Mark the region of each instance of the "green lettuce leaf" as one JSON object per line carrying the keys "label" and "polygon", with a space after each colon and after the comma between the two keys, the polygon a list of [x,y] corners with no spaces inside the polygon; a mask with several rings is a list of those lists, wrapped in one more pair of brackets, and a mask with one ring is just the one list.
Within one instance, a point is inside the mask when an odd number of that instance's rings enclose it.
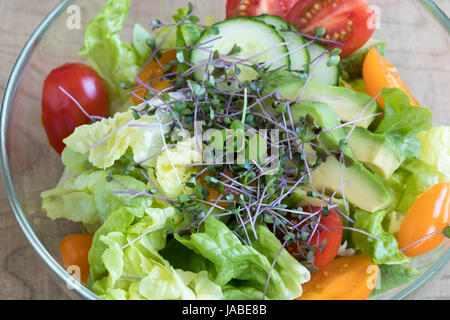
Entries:
{"label": "green lettuce leaf", "polygon": [[450,126],[441,126],[439,127],[435,127],[425,132],[420,132],[417,136],[422,145],[422,149],[419,155],[419,159],[433,167],[439,174],[440,178],[440,182],[450,182]]}
{"label": "green lettuce leaf", "polygon": [[141,191],[146,190],[147,186],[146,184],[129,176],[114,175],[111,177],[120,183],[110,182],[106,179],[110,174],[106,171],[94,171],[69,178],[54,188],[41,193],[42,203],[42,209],[50,219],[64,218],[76,222],[80,222],[86,224],[96,224],[105,221],[109,215],[119,208],[122,208],[138,216],[143,216],[145,208],[152,206],[152,199],[148,197],[139,196],[129,200],[130,194],[115,194],[111,191],[125,191],[121,184],[132,190]]}
{"label": "green lettuce leaf", "polygon": [[379,266],[380,270],[376,286],[375,287],[371,294],[371,296],[377,295],[392,289],[408,283],[412,281],[420,275],[418,271],[413,268],[409,267],[405,265],[389,265],[383,264]]}
{"label": "green lettuce leaf", "polygon": [[210,279],[215,283],[223,287],[226,299],[235,299],[242,298],[261,299],[270,273],[270,278],[266,295],[267,299],[294,299],[300,296],[302,292],[301,284],[310,280],[310,272],[286,251],[282,250],[272,270],[272,264],[281,247],[279,240],[263,225],[258,226],[257,231],[258,240],[250,234],[252,246],[242,244],[238,238],[225,224],[214,218],[208,218],[200,231],[189,236],[176,236],[176,239],[188,249],[178,253],[181,255],[184,251],[183,259],[177,258],[178,267],[195,265],[188,260],[194,258],[197,264],[202,257],[206,260],[198,264],[207,268]]}
{"label": "green lettuce leaf", "polygon": [[418,156],[421,148],[421,143],[416,137],[417,133],[432,128],[432,113],[430,109],[418,106],[411,105],[408,95],[401,90],[396,88],[386,88],[382,94],[385,104],[384,111],[384,116],[376,130],[375,133],[381,134],[391,139],[406,160],[406,158],[414,158]]}
{"label": "green lettuce leaf", "polygon": [[[161,49],[166,49],[176,47],[193,46],[199,40],[202,30],[202,29],[193,23],[190,19],[187,19],[182,23],[174,30],[172,26],[162,27],[156,35],[155,40],[158,45],[161,45]],[[189,12],[188,8],[179,8],[176,13],[172,17],[173,23],[177,23],[185,17]]]}
{"label": "green lettuce leaf", "polygon": [[87,173],[91,168],[89,160],[89,154],[86,153],[84,154],[76,152],[69,148],[65,148],[62,153],[61,158],[62,156],[62,161],[66,169],[72,173],[76,174],[80,174]]}
{"label": "green lettuce leaf", "polygon": [[[73,151],[82,154],[88,154],[88,161],[95,167],[101,169],[105,169],[114,165],[116,161],[126,154],[127,150],[131,148],[135,162],[140,162],[145,161],[141,164],[148,167],[156,165],[156,156],[161,150],[163,146],[163,134],[160,132],[166,133],[166,126],[160,126],[158,120],[164,117],[158,113],[152,116],[145,115],[138,119],[134,119],[132,110],[127,112],[117,113],[111,118],[103,119],[95,123],[77,127],[74,132],[68,137],[64,141],[67,147]],[[83,160],[76,160],[78,163]],[[75,166],[71,165],[72,170]]]}
{"label": "green lettuce leaf", "polygon": [[199,171],[198,166],[186,166],[190,164],[202,162],[202,155],[195,146],[194,140],[193,138],[189,138],[181,142],[178,142],[174,149],[168,149],[156,158],[156,177],[157,181],[165,195],[169,197],[176,197],[182,193],[191,194],[193,190],[185,185],[185,183],[191,176]]}
{"label": "green lettuce leaf", "polygon": [[151,57],[151,50],[147,44],[147,40],[152,38],[152,35],[141,25],[137,23],[134,27],[133,34],[133,41],[132,45],[138,56],[138,65],[143,66]]}
{"label": "green lettuce leaf", "polygon": [[404,192],[399,192],[400,196],[396,210],[401,212],[406,213],[415,201],[418,196],[439,182],[439,172],[436,171],[436,168],[418,159],[412,159],[405,161],[396,174],[403,177],[401,188]]}
{"label": "green lettuce leaf", "polygon": [[354,228],[362,230],[378,238],[378,240],[359,232],[353,232],[353,242],[357,249],[361,250],[363,254],[369,256],[375,264],[403,264],[409,262],[409,258],[399,250],[397,241],[394,235],[387,232],[383,229],[383,221],[386,217],[387,211],[380,211],[372,213],[361,210],[355,210],[355,221]]}
{"label": "green lettuce leaf", "polygon": [[206,271],[196,273],[173,268],[158,252],[166,245],[167,225],[178,225],[182,219],[173,207],[163,209],[147,208],[143,217],[139,217],[128,211],[121,208],[114,212],[94,235],[92,247],[89,253],[89,260],[91,269],[88,284],[92,291],[104,299],[152,299],[182,299],[186,300],[199,299],[219,299],[223,297],[221,288],[208,279],[208,275]]}
{"label": "green lettuce leaf", "polygon": [[130,98],[126,90],[121,88],[120,83],[135,83],[135,76],[139,71],[146,56],[144,52],[142,44],[142,38],[148,36],[138,26],[135,35],[134,46],[127,43],[122,42],[118,33],[122,30],[130,9],[130,0],[110,0],[100,12],[87,26],[83,46],[79,51],[79,55],[84,56],[93,68],[98,72],[105,82],[109,95],[111,106],[111,115]]}

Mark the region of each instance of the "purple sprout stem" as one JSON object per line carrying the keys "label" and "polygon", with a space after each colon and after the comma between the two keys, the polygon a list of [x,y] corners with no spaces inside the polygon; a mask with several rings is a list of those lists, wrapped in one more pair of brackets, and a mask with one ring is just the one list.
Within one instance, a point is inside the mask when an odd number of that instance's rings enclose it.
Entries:
{"label": "purple sprout stem", "polygon": [[[199,222],[199,227],[200,227],[202,223],[203,225],[203,223],[209,216],[214,208],[214,206],[211,206],[211,207],[208,211],[204,218]],[[220,201],[223,196],[222,194],[214,201],[214,205],[218,205],[216,204]]]}
{"label": "purple sprout stem", "polygon": [[322,217],[322,215],[319,215],[319,217],[317,223],[316,222],[312,232],[311,233],[311,234],[306,244],[308,244],[309,245],[313,237],[317,231]]}
{"label": "purple sprout stem", "polygon": [[156,185],[148,176],[142,169],[140,171],[141,173],[144,177],[158,192],[164,197],[168,200],[170,201],[166,194],[159,189]]}
{"label": "purple sprout stem", "polygon": [[59,86],[59,90],[61,91],[70,98],[83,113],[84,114],[92,121],[103,119],[103,117],[96,116],[92,116],[88,113],[87,112],[75,98],[66,91],[63,87]]}
{"label": "purple sprout stem", "polygon": [[277,254],[271,266],[266,283],[263,295],[262,300],[265,300],[265,298],[270,280],[271,276],[272,273],[275,265],[278,259],[286,245],[288,240],[285,240]]}
{"label": "purple sprout stem", "polygon": [[180,25],[186,21],[186,19],[191,15],[187,15],[181,19],[175,24],[174,24],[164,37],[158,46],[152,54],[151,58],[145,63],[138,74],[139,77],[145,69],[155,58],[157,54],[160,50],[163,44],[168,38],[171,33]]}
{"label": "purple sprout stem", "polygon": [[[365,106],[359,115],[358,118],[359,120],[362,117],[369,106],[376,101],[377,98],[381,95],[385,88],[382,88],[377,95],[371,99],[369,103]],[[351,136],[357,125],[357,122],[353,124],[351,129],[347,135],[345,139],[346,143],[347,142],[350,136]]]}
{"label": "purple sprout stem", "polygon": [[401,248],[400,251],[403,251],[413,246],[418,243],[427,239],[438,234],[440,234],[444,233],[444,230],[440,230],[442,231],[438,231],[428,234],[425,236],[417,240],[410,244],[405,247]]}
{"label": "purple sprout stem", "polygon": [[318,58],[310,72],[300,93],[299,94],[296,99],[297,99],[303,95],[304,91],[309,83],[315,70],[316,70],[319,65],[321,60],[324,58],[325,54],[325,53]]}
{"label": "purple sprout stem", "polygon": [[362,230],[350,227],[344,226],[337,226],[335,227],[328,227],[328,229],[343,229],[352,231],[361,233],[378,241],[381,241],[381,239],[369,233]]}

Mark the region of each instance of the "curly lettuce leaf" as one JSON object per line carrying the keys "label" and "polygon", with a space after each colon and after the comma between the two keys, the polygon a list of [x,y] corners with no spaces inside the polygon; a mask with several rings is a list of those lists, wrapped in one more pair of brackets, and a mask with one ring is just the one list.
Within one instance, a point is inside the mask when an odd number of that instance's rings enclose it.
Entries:
{"label": "curly lettuce leaf", "polygon": [[169,197],[176,197],[183,193],[191,193],[192,189],[186,186],[185,183],[192,175],[198,172],[198,166],[186,166],[190,164],[202,162],[202,155],[195,146],[194,139],[190,138],[178,143],[174,148],[167,150],[157,157],[156,164],[156,175],[157,181],[165,195]]}
{"label": "curly lettuce leaf", "polygon": [[257,231],[258,240],[252,237],[252,246],[242,244],[235,234],[224,224],[215,218],[208,218],[200,231],[189,236],[176,236],[177,240],[190,250],[178,251],[179,254],[184,252],[183,260],[180,256],[176,262],[183,268],[195,265],[188,261],[191,257],[197,261],[205,260],[199,264],[207,268],[210,279],[215,283],[222,286],[226,299],[237,299],[241,298],[252,299],[261,299],[270,273],[270,278],[266,295],[267,299],[294,299],[300,296],[302,292],[301,284],[310,280],[310,272],[286,251],[282,250],[272,270],[272,264],[281,247],[279,240],[263,225],[258,226]]}
{"label": "curly lettuce leaf", "polygon": [[[120,83],[135,83],[135,76],[139,71],[144,61],[147,56],[144,51],[143,43],[148,35],[139,26],[135,29],[133,45],[121,41],[119,34],[123,27],[130,10],[130,0],[109,0],[108,2],[95,18],[87,25],[83,46],[79,51],[79,55],[84,56],[90,64],[100,75],[103,79],[107,88],[111,105],[111,115],[130,98],[126,90],[121,88]],[[146,50],[150,51],[150,47]]]}
{"label": "curly lettuce leaf", "polygon": [[421,148],[421,143],[416,137],[417,133],[431,129],[433,117],[430,109],[418,106],[414,106],[410,104],[410,100],[407,94],[400,89],[394,88],[387,88],[381,93],[385,103],[384,112],[384,116],[376,130],[375,133],[384,135],[390,139],[394,143],[398,150],[404,157],[404,159],[417,157]]}
{"label": "curly lettuce leaf", "polygon": [[109,215],[119,208],[122,208],[138,216],[143,216],[145,208],[152,206],[152,198],[139,196],[129,200],[130,194],[115,194],[111,191],[126,191],[120,184],[130,189],[138,191],[142,191],[148,188],[146,184],[129,176],[115,175],[111,176],[121,184],[115,182],[108,182],[106,178],[110,175],[107,171],[95,171],[88,173],[78,175],[66,180],[53,189],[45,191],[41,193],[42,203],[42,210],[46,213],[49,218],[54,219],[64,218],[76,222],[80,222],[86,224],[96,224],[105,221]]}
{"label": "curly lettuce leaf", "polygon": [[117,113],[112,117],[91,124],[77,127],[71,135],[63,141],[69,149],[80,154],[89,154],[88,161],[95,167],[101,169],[105,169],[114,165],[116,161],[126,154],[127,150],[131,148],[135,162],[143,162],[142,166],[154,166],[156,162],[156,156],[163,147],[163,134],[166,133],[166,126],[160,124],[159,119],[163,118],[157,114],[153,116],[145,115],[138,119],[134,119],[132,111]]}
{"label": "curly lettuce leaf", "polygon": [[363,254],[369,256],[375,264],[403,264],[409,262],[409,258],[399,250],[397,241],[394,235],[387,232],[383,229],[383,221],[386,217],[387,211],[380,211],[372,213],[361,210],[355,210],[355,221],[354,228],[364,231],[378,238],[378,240],[359,232],[353,232],[353,242],[357,249],[361,250]]}
{"label": "curly lettuce leaf", "polygon": [[391,188],[395,189],[397,194],[399,195],[396,210],[405,213],[407,212],[419,195],[423,193],[434,185],[439,183],[439,173],[436,168],[429,164],[417,159],[411,159],[404,162],[404,163],[399,169],[396,174],[399,180],[401,178],[401,183],[395,185],[391,183]]}
{"label": "curly lettuce leaf", "polygon": [[177,225],[182,219],[173,207],[163,209],[153,208],[146,208],[144,217],[138,217],[132,213],[120,208],[111,215],[94,235],[92,247],[89,253],[90,273],[88,284],[97,295],[104,299],[151,299],[182,299],[186,300],[199,299],[219,299],[223,297],[221,288],[208,279],[208,275],[206,271],[196,273],[173,268],[158,252],[166,245],[167,225]]}
{"label": "curly lettuce leaf", "polygon": [[422,149],[419,155],[419,159],[433,167],[439,174],[440,182],[450,182],[450,126],[439,126],[441,127],[436,127],[424,132],[420,132],[417,136],[422,145]]}

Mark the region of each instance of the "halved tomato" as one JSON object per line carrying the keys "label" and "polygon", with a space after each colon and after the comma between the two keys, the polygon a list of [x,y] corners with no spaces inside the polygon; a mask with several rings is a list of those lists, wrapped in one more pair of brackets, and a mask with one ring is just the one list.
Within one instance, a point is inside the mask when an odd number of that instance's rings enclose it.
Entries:
{"label": "halved tomato", "polygon": [[290,10],[295,4],[299,0],[227,0],[226,7],[226,15],[227,19],[233,17],[257,16],[265,13],[268,14],[277,15],[285,19]]}
{"label": "halved tomato", "polygon": [[371,37],[375,29],[375,13],[365,0],[303,0],[298,2],[290,11],[286,19],[296,25],[298,29],[307,34],[314,35],[315,31],[315,27],[320,28],[325,28],[326,32],[324,36],[325,40],[332,40],[344,44],[340,45],[323,42],[330,49],[338,48],[342,50],[341,57],[344,57],[352,53],[364,45]]}
{"label": "halved tomato", "polygon": [[[320,225],[317,231],[313,236],[309,244],[316,246],[317,242],[320,246],[324,245],[324,248],[317,248],[314,258],[314,266],[321,270],[334,260],[340,248],[343,234],[342,221],[338,213],[331,209],[327,217],[321,213],[321,218]],[[295,255],[301,252],[300,246],[307,242],[301,240],[297,243],[291,244],[286,248],[288,252]],[[307,209],[308,212],[315,212],[321,209],[316,207],[312,207]],[[298,219],[292,219],[297,223]]]}

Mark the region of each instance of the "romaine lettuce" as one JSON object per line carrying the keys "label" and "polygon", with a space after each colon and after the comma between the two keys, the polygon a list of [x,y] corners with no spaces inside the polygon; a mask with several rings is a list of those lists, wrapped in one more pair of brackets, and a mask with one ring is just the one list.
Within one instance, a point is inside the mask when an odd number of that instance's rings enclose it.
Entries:
{"label": "romaine lettuce", "polygon": [[89,260],[91,268],[88,284],[97,295],[104,299],[181,299],[189,300],[198,299],[219,299],[223,297],[221,288],[208,279],[207,271],[195,273],[189,271],[175,270],[158,252],[166,245],[167,225],[178,225],[182,219],[173,207],[164,209],[146,208],[144,217],[139,217],[124,209],[119,209],[110,216],[95,234],[89,256]]}
{"label": "romaine lettuce", "polygon": [[372,258],[372,261],[376,264],[403,264],[409,262],[409,258],[399,250],[397,241],[395,236],[385,231],[382,224],[385,217],[386,217],[387,211],[380,211],[372,213],[361,210],[355,210],[355,221],[354,228],[359,229],[372,235],[379,239],[376,239],[359,232],[353,232],[353,242],[356,246],[356,248],[362,251],[362,253]]}
{"label": "romaine lettuce", "polygon": [[144,115],[139,119],[134,119],[132,110],[127,112],[117,113],[111,118],[101,120],[92,124],[77,127],[72,135],[63,140],[66,146],[73,151],[82,154],[89,154],[89,162],[95,167],[101,169],[105,169],[110,167],[126,153],[129,148],[132,150],[135,162],[143,162],[142,166],[154,166],[156,162],[156,156],[161,150],[163,146],[163,134],[166,133],[166,126],[160,124],[158,120],[164,117],[157,114],[153,116]]}
{"label": "romaine lettuce", "polygon": [[137,216],[143,216],[145,208],[152,206],[152,199],[148,197],[139,196],[129,200],[130,194],[116,194],[111,191],[126,191],[120,184],[130,189],[138,191],[142,191],[148,188],[146,184],[129,176],[115,175],[112,177],[121,184],[115,182],[108,182],[106,178],[110,174],[106,171],[94,171],[73,177],[65,181],[53,189],[45,191],[41,193],[42,201],[42,210],[52,219],[64,218],[76,222],[81,222],[87,224],[94,224],[105,221],[109,215],[119,208],[123,208],[131,212]]}
{"label": "romaine lettuce", "polygon": [[399,195],[396,210],[401,212],[406,213],[420,194],[421,194],[439,182],[439,174],[434,167],[418,159],[410,159],[405,161],[396,174],[402,181],[402,183],[397,185],[398,194]]}
{"label": "romaine lettuce", "polygon": [[[238,299],[243,297],[260,300],[263,296],[267,281],[270,274],[266,295],[267,299],[294,299],[300,296],[302,292],[301,284],[310,280],[310,272],[284,249],[279,253],[282,243],[263,225],[259,225],[256,231],[258,238],[256,240],[250,231],[251,245],[244,245],[238,238],[225,224],[214,218],[208,218],[203,226],[199,231],[188,236],[176,236],[176,239],[192,251],[183,251],[187,254],[183,259],[179,258],[178,263],[187,267],[192,266],[190,262],[191,257],[197,261],[202,257],[207,260],[200,264],[208,267],[208,273],[211,280],[223,288],[225,297],[229,299]],[[277,256],[277,260],[272,270],[272,264]]]}
{"label": "romaine lettuce", "polygon": [[185,186],[185,182],[189,179],[191,175],[197,173],[199,170],[199,166],[188,166],[189,164],[202,162],[202,155],[195,146],[194,139],[187,139],[181,142],[178,142],[174,149],[168,149],[156,158],[156,177],[158,183],[167,197],[176,197],[183,193],[191,193],[192,189]]}
{"label": "romaine lettuce", "polygon": [[387,88],[381,93],[385,103],[384,112],[384,116],[374,133],[381,134],[391,139],[396,146],[399,153],[404,159],[417,157],[421,148],[421,143],[416,137],[417,133],[432,128],[432,123],[433,117],[430,109],[418,106],[414,106],[410,104],[410,100],[407,94],[400,89],[394,88]]}
{"label": "romaine lettuce", "polygon": [[113,114],[130,98],[126,89],[121,88],[121,83],[135,83],[135,77],[138,73],[146,57],[142,43],[144,43],[148,34],[144,32],[138,27],[135,29],[133,46],[127,43],[122,42],[118,33],[122,30],[124,24],[130,9],[130,0],[110,0],[96,17],[87,25],[83,46],[79,51],[79,55],[84,56],[90,64],[100,75],[103,79],[107,87],[111,106],[110,112]]}
{"label": "romaine lettuce", "polygon": [[417,136],[422,145],[422,149],[419,155],[419,159],[434,167],[439,174],[440,178],[440,182],[450,182],[450,126],[441,126],[439,127],[435,127],[425,132],[420,132]]}

